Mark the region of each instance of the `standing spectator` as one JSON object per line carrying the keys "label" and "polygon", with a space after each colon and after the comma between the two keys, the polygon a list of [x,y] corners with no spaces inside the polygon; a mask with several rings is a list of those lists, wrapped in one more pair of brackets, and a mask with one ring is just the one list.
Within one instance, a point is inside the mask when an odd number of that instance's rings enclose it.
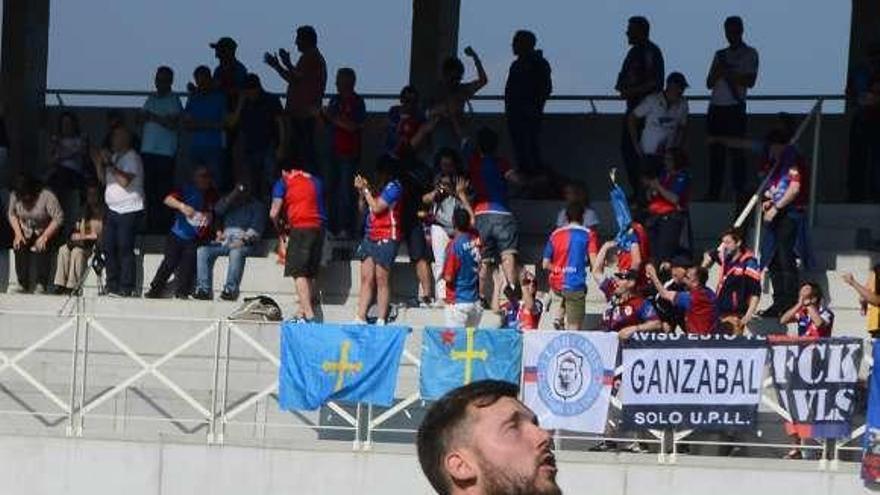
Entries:
{"label": "standing spectator", "polygon": [[218,196],[208,169],[201,165],[194,170],[192,182],[179,190],[172,191],[164,200],[165,206],[175,211],[175,220],[166,238],[163,259],[150,285],[149,291],[144,296],[148,298],[160,298],[172,274],[174,275],[176,286],[175,296],[180,299],[187,299],[192,292],[196,267],[196,249],[211,238],[213,219],[213,209]]}
{"label": "standing spectator", "polygon": [[219,200],[214,209],[216,215],[222,218],[222,229],[217,230],[216,240],[197,249],[197,269],[195,299],[208,300],[213,299],[213,269],[216,259],[220,256],[229,256],[226,280],[219,298],[230,301],[237,300],[247,257],[253,255],[265,227],[266,214],[265,205],[253,196],[247,184],[240,183],[232,192]]}
{"label": "standing spectator", "polygon": [[566,214],[568,225],[557,229],[551,234],[544,249],[542,267],[549,272],[549,284],[553,300],[560,306],[564,306],[564,313],[557,313],[557,320],[564,314],[564,328],[568,330],[581,330],[585,314],[585,305],[587,288],[586,284],[588,269],[594,263],[598,248],[598,236],[581,223],[584,213],[583,207],[577,203],[567,205]]}
{"label": "standing spectator", "polygon": [[303,322],[312,322],[316,320],[317,291],[315,284],[319,271],[327,218],[325,207],[323,184],[319,178],[301,169],[296,161],[290,161],[273,188],[270,217],[279,232],[286,232],[288,238],[284,272],[285,277],[293,277],[298,300],[299,307],[296,319]]}
{"label": "standing spectator", "polygon": [[447,147],[459,150],[463,150],[463,142],[467,135],[464,113],[465,106],[476,93],[488,83],[488,79],[480,58],[469,45],[464,50],[464,54],[472,59],[477,72],[477,79],[466,83],[462,82],[465,70],[464,65],[460,59],[454,56],[446,59],[443,63],[441,69],[441,81],[439,93],[434,104],[431,108],[429,116],[438,120],[432,138],[434,151]]}
{"label": "standing spectator", "polygon": [[880,127],[880,43],[869,48],[866,63],[858,67],[849,75],[846,92],[849,99],[855,107],[851,116],[849,136],[848,190],[850,202],[859,202],[867,200],[880,201]]}
{"label": "standing spectator", "polygon": [[434,188],[422,196],[422,203],[430,206],[430,236],[433,255],[433,275],[435,282],[435,294],[437,299],[445,301],[445,282],[442,277],[442,272],[445,262],[446,248],[455,231],[453,221],[453,212],[460,207],[472,212],[469,197],[469,182],[459,174],[460,158],[456,151],[449,148],[443,148],[436,156],[436,167],[439,171],[434,183]]}
{"label": "standing spectator", "polygon": [[226,113],[226,99],[224,93],[217,90],[211,77],[210,69],[206,66],[198,66],[193,73],[196,85],[195,89],[189,96],[184,111],[183,124],[190,131],[191,137],[189,158],[192,171],[199,165],[207,167],[211,177],[218,188],[223,191],[227,175],[225,170],[224,143],[224,124]]}
{"label": "standing spectator", "polygon": [[869,334],[876,337],[880,331],[880,264],[873,267],[869,278],[864,285],[856,281],[854,277],[851,273],[846,273],[842,276],[842,280],[854,290],[859,297],[860,306],[862,314],[866,317],[866,329]]}
{"label": "standing spectator", "polygon": [[[669,332],[673,332],[678,328],[685,330],[686,326],[684,309],[674,304],[657,293],[652,300],[659,317],[663,323],[664,331]],[[689,269],[695,266],[693,262],[688,256],[678,255],[669,262],[668,279],[663,283],[663,287],[666,291],[677,292],[687,291],[688,289],[685,280]],[[663,267],[661,266],[661,272],[663,272]]]}
{"label": "standing spectator", "polygon": [[324,113],[325,117],[333,127],[332,148],[333,166],[330,174],[331,180],[330,189],[335,192],[335,200],[330,202],[330,231],[337,236],[348,239],[354,231],[355,215],[355,205],[353,183],[354,176],[357,172],[361,151],[361,134],[366,117],[366,110],[363,98],[355,92],[356,74],[352,68],[340,68],[337,72],[336,80],[337,94],[330,99],[329,105]]}
{"label": "standing spectator", "polygon": [[104,207],[98,185],[93,184],[86,187],[85,205],[73,231],[70,235],[66,243],[59,248],[56,263],[56,269],[54,281],[54,291],[58,294],[70,294],[80,289],[88,267],[88,261],[92,254],[95,246],[99,241],[103,227]]}
{"label": "standing spectator", "polygon": [[[632,141],[632,146],[642,161],[640,169],[643,176],[654,177],[662,170],[666,148],[680,148],[684,141],[688,118],[688,105],[683,95],[688,83],[681,72],[673,72],[668,76],[665,90],[647,96],[629,113],[628,120],[629,134]],[[638,202],[644,203],[645,197],[638,197]],[[639,125],[641,119],[644,125]]]}
{"label": "standing spectator", "polygon": [[218,66],[214,69],[212,77],[216,88],[223,92],[226,97],[226,102],[230,111],[236,107],[238,98],[240,91],[244,88],[248,72],[246,67],[236,58],[237,42],[230,37],[221,37],[218,41],[208,45],[215,51],[215,56],[218,60]]}
{"label": "standing spectator", "polygon": [[691,334],[707,335],[717,331],[719,324],[715,293],[705,285],[708,280],[708,270],[702,267],[689,267],[683,281],[687,289],[680,291],[669,290],[659,279],[654,265],[648,264],[646,268],[647,275],[656,290],[659,297],[672,304],[675,308],[684,312],[684,331]]}
{"label": "standing spectator", "polygon": [[738,229],[730,229],[722,234],[719,248],[704,254],[702,267],[709,269],[713,264],[718,264],[720,268],[720,275],[716,289],[719,313],[721,320],[733,325],[737,333],[741,333],[755,316],[761,295],[761,270],[754,253],[743,245],[743,233]]}
{"label": "standing spectator", "polygon": [[49,271],[54,254],[53,245],[64,223],[64,213],[55,194],[31,177],[23,175],[16,179],[9,202],[7,216],[14,235],[13,244],[15,255],[15,267],[21,293],[45,293],[50,281]]}
{"label": "standing spectator", "polygon": [[355,175],[354,186],[359,192],[362,200],[361,207],[367,209],[367,216],[364,238],[358,249],[362,259],[360,289],[356,321],[363,324],[366,320],[367,311],[375,293],[377,309],[377,324],[382,325],[386,323],[389,312],[391,271],[402,235],[400,224],[402,209],[402,185],[397,179],[397,162],[389,156],[382,156],[377,163],[376,170],[378,187],[374,193],[368,181],[360,175]]}
{"label": "standing spectator", "polygon": [[432,130],[437,121],[436,117],[430,121],[426,121],[424,113],[419,106],[419,95],[417,89],[412,86],[405,86],[400,93],[400,103],[390,108],[387,117],[388,123],[384,152],[398,160],[406,160],[418,150]]}
{"label": "standing spectator", "polygon": [[112,297],[131,297],[135,289],[136,261],[134,250],[135,237],[137,228],[140,223],[144,208],[143,164],[140,155],[133,149],[131,133],[123,126],[118,126],[112,131],[112,154],[106,150],[95,150],[92,157],[99,180],[105,185],[104,200],[107,207],[103,224],[102,247],[106,260],[106,293]]}
{"label": "standing spectator", "polygon": [[543,165],[541,151],[541,127],[545,104],[552,91],[551,69],[541,50],[536,50],[536,36],[532,31],[520,30],[513,35],[512,49],[516,59],[511,63],[505,87],[505,112],[509,133],[514,147],[517,164],[522,172],[530,175],[542,173]]}
{"label": "standing spectator", "polygon": [[647,225],[654,259],[659,263],[667,262],[682,249],[682,235],[688,222],[688,211],[690,195],[690,176],[687,169],[687,157],[681,148],[667,149],[664,158],[664,165],[655,177],[646,176],[645,181],[648,198],[648,216]]}
{"label": "standing spectator", "polygon": [[140,151],[144,165],[144,179],[146,210],[148,230],[152,233],[166,232],[171,223],[171,214],[163,205],[164,198],[172,189],[175,176],[175,164],[178,146],[178,126],[182,107],[179,98],[172,93],[174,73],[170,67],[162,66],[156,70],[154,81],[156,91],[147,98],[138,117],[143,126]]}
{"label": "standing spectator", "polygon": [[797,303],[786,311],[779,320],[781,324],[786,325],[796,323],[799,337],[822,338],[831,336],[834,320],[834,314],[825,303],[822,289],[818,284],[811,282],[805,282],[800,285]]}
{"label": "standing spectator", "polygon": [[291,63],[290,52],[280,48],[276,54],[268,52],[264,55],[264,62],[272,68],[288,83],[286,105],[286,109],[290,119],[288,122],[289,154],[294,157],[303,157],[308,165],[314,167],[317,163],[314,138],[316,122],[326,87],[327,77],[326,63],[318,48],[318,40],[316,31],[312,26],[304,25],[296,29],[295,45],[301,54],[295,66]]}
{"label": "standing spectator", "polygon": [[265,92],[257,74],[248,74],[235,109],[229,116],[227,123],[238,131],[236,142],[236,176],[246,177],[254,195],[260,201],[267,201],[271,193],[270,189],[276,175],[276,162],[284,156],[285,126],[280,102],[277,96]]}
{"label": "standing spectator", "polygon": [[[747,91],[755,85],[758,72],[759,59],[757,50],[743,42],[744,25],[740,16],[731,16],[724,21],[724,30],[729,46],[716,52],[706,81],[707,87],[712,93],[707,116],[707,132],[708,136],[742,138],[746,135],[747,125],[746,100]],[[738,204],[744,199],[746,180],[746,161],[744,151],[735,148],[729,149],[721,142],[715,142],[709,146],[710,173],[708,199],[715,202],[719,199],[725,176],[727,154],[731,157],[733,187]]]}
{"label": "standing spectator", "polygon": [[453,212],[453,222],[456,234],[448,245],[443,267],[443,278],[446,283],[446,291],[445,326],[450,327],[475,327],[479,325],[482,312],[478,291],[480,258],[480,239],[471,226],[471,213],[460,207]]}
{"label": "standing spectator", "polygon": [[516,287],[508,286],[505,290],[504,294],[507,300],[498,307],[501,318],[501,328],[511,328],[519,330],[537,330],[544,309],[542,301],[536,298],[537,286],[534,276],[527,270],[523,270],[519,283]]}
{"label": "standing spectator", "polygon": [[[4,115],[2,113],[2,109],[0,109],[0,191],[6,190],[7,194],[10,188],[11,176],[10,177],[11,169],[8,157],[9,157],[9,138],[6,127]],[[0,218],[2,218],[3,214],[0,214]],[[6,211],[3,208],[1,211]]]}
{"label": "standing spectator", "polygon": [[10,271],[10,251],[13,247],[13,241],[14,235],[7,215],[9,204],[10,194],[1,180],[0,183],[0,293],[4,293],[8,290]]}
{"label": "standing spectator", "polygon": [[662,91],[665,72],[664,60],[660,49],[649,39],[650,25],[647,19],[641,16],[629,17],[626,34],[630,48],[619,72],[615,88],[626,102],[626,112],[622,126],[621,151],[626,168],[630,185],[636,198],[642,198],[640,161],[637,149],[633,144],[629,129],[629,115],[647,95]]}
{"label": "standing spectator", "polygon": [[[498,135],[489,128],[484,127],[478,133],[477,151],[472,154],[468,162],[468,173],[471,185],[474,190],[474,210],[476,217],[475,225],[482,243],[480,279],[480,293],[484,303],[488,300],[486,295],[490,274],[490,265],[497,264],[499,256],[506,285],[512,285],[518,280],[517,271],[518,234],[516,221],[508,205],[507,181],[516,181],[517,177],[507,160],[497,155]],[[496,286],[496,293],[500,292]]]}
{"label": "standing spectator", "polygon": [[80,205],[85,184],[85,169],[84,165],[89,141],[81,133],[79,121],[75,114],[68,111],[63,111],[59,118],[57,133],[52,135],[50,139],[49,152],[51,167],[48,175],[47,186],[56,196],[64,211],[68,214],[66,218],[67,224],[64,228],[64,235],[68,234],[73,228],[78,214],[77,210]]}
{"label": "standing spectator", "polygon": [[636,289],[640,275],[636,270],[619,271],[614,274],[613,278],[604,276],[604,271],[608,254],[617,245],[612,241],[607,241],[597,253],[595,263],[592,267],[592,275],[604,295],[608,304],[603,314],[603,325],[606,331],[616,332],[622,341],[628,338],[634,333],[639,332],[662,330],[662,323],[659,319],[652,303],[639,295]]}
{"label": "standing spectator", "polygon": [[567,183],[563,186],[562,195],[565,205],[560,210],[557,215],[556,224],[557,228],[566,226],[568,223],[566,212],[568,205],[577,203],[582,206],[584,210],[582,224],[596,233],[600,224],[600,220],[597,213],[590,205],[589,195],[583,183],[579,181],[572,181]]}

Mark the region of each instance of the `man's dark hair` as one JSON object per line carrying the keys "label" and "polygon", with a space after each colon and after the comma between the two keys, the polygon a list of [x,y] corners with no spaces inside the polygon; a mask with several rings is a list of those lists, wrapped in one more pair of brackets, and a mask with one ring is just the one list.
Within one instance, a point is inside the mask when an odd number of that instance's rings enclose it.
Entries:
{"label": "man's dark hair", "polygon": [[385,181],[378,185],[383,188],[386,183],[398,178],[400,166],[399,160],[388,154],[383,154],[377,159],[375,168],[377,177],[380,181]]}
{"label": "man's dark hair", "polygon": [[194,79],[198,79],[200,73],[206,73],[208,77],[211,77],[211,71],[209,67],[204,65],[200,65],[193,70],[193,75]]}
{"label": "man's dark hair", "polygon": [[61,128],[63,120],[66,118],[70,120],[73,126],[74,130],[74,134],[79,135],[81,131],[79,119],[75,113],[69,110],[65,110],[60,114],[58,122],[58,126],[57,130],[59,135],[61,134]]}
{"label": "man's dark hair", "polygon": [[456,170],[459,171],[461,164],[461,158],[458,152],[452,148],[448,147],[442,147],[436,152],[434,159],[434,165],[435,169],[439,170],[440,163],[443,158],[448,158],[454,162],[456,167]]}
{"label": "man's dark hair", "polygon": [[40,181],[32,175],[28,173],[21,173],[14,178],[12,186],[12,190],[16,195],[18,199],[27,198],[33,199],[37,196],[43,187]]}
{"label": "man's dark hair", "polygon": [[401,89],[400,93],[400,97],[401,97],[407,93],[413,93],[418,99],[419,93],[416,87],[412,85],[406,85]]}
{"label": "man's dark hair", "polygon": [[480,152],[485,155],[492,155],[496,153],[499,142],[499,138],[497,133],[489,127],[483,127],[478,130],[477,137],[477,145]]}
{"label": "man's dark hair", "polygon": [[565,214],[568,222],[575,222],[579,224],[583,222],[584,209],[583,205],[577,202],[573,202],[566,205]]}
{"label": "man's dark hair", "polygon": [[647,38],[650,33],[650,24],[646,17],[642,16],[633,16],[628,19],[628,23],[642,30]]}
{"label": "man's dark hair", "polygon": [[353,83],[356,83],[356,73],[354,69],[349,67],[343,67],[338,69],[337,74],[337,78],[344,77],[350,77]]}
{"label": "man's dark hair", "polygon": [[446,495],[450,494],[451,482],[445,471],[444,459],[450,448],[453,440],[466,421],[469,407],[482,408],[489,407],[504,397],[517,398],[519,388],[511,383],[495,380],[481,380],[452,390],[431,406],[418,430],[417,439],[417,448],[419,460],[423,472],[438,494]]}
{"label": "man's dark hair", "polygon": [[726,236],[730,236],[735,242],[743,242],[744,236],[742,229],[733,227],[726,230],[722,233],[721,238]]}
{"label": "man's dark hair", "polygon": [[164,65],[160,66],[156,69],[157,74],[160,73],[166,73],[170,75],[172,77],[174,76],[174,72],[172,68],[168,66]]}
{"label": "man's dark hair", "polygon": [[821,287],[817,283],[810,281],[805,281],[801,283],[801,287],[806,286],[810,287],[814,297],[820,302],[824,301],[824,292]]}
{"label": "man's dark hair", "polygon": [[705,285],[709,278],[709,273],[707,269],[701,266],[697,266],[693,268],[696,270],[697,278],[700,284],[701,285]]}
{"label": "man's dark hair", "polygon": [[455,76],[459,79],[463,77],[465,68],[463,64],[460,59],[454,56],[450,56],[444,60],[442,66],[442,70],[443,74],[451,74]]}
{"label": "man's dark hair", "polygon": [[535,48],[537,40],[535,35],[532,31],[526,30],[517,30],[514,35],[514,41],[517,42],[517,41],[521,42],[531,49]]}
{"label": "man's dark hair", "polygon": [[454,208],[452,219],[453,225],[455,229],[461,232],[467,231],[471,226],[471,220],[469,212],[463,208]]}
{"label": "man's dark hair", "polygon": [[724,23],[725,27],[737,27],[741,32],[744,28],[743,19],[739,16],[734,16],[730,16],[725,19]]}
{"label": "man's dark hair", "polygon": [[312,47],[317,46],[318,39],[316,31],[313,26],[309,25],[304,25],[297,28],[296,33],[296,37],[307,45]]}

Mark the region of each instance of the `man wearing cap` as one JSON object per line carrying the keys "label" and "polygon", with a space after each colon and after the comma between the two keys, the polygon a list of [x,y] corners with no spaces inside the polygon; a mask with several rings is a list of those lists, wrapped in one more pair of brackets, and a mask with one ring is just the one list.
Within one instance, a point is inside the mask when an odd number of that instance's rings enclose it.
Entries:
{"label": "man wearing cap", "polygon": [[669,290],[660,282],[655,267],[649,263],[646,268],[646,272],[658,293],[659,298],[671,303],[676,308],[684,311],[684,332],[705,335],[713,333],[717,330],[719,321],[715,293],[705,285],[708,279],[708,270],[702,267],[691,267],[687,269],[684,281],[687,289],[680,291]]}
{"label": "man wearing cap", "polygon": [[312,167],[316,162],[314,136],[317,116],[322,106],[322,100],[326,89],[327,77],[326,63],[318,47],[317,33],[312,26],[305,25],[296,28],[295,45],[301,54],[295,66],[291,61],[289,51],[280,48],[277,53],[268,52],[264,54],[264,62],[275,70],[288,84],[286,103],[286,110],[290,117],[288,133],[291,156],[295,158],[305,158],[305,163]]}
{"label": "man wearing cap", "polygon": [[[748,89],[754,87],[757,78],[759,58],[757,50],[743,42],[744,25],[740,16],[731,16],[724,21],[724,30],[729,46],[716,52],[713,59],[706,82],[708,89],[712,91],[707,117],[707,134],[711,136],[741,138],[745,137],[747,129],[746,98]],[[709,146],[710,184],[707,199],[715,201],[719,199],[724,180],[728,152],[731,157],[733,187],[738,200],[742,200],[746,183],[746,159],[743,149],[729,148],[721,142],[714,142]]]}
{"label": "man wearing cap", "polygon": [[[647,96],[633,110],[628,117],[629,136],[642,161],[641,173],[654,178],[663,167],[663,160],[666,149],[679,147],[684,140],[688,117],[688,105],[682,94],[689,85],[681,72],[673,72],[666,78],[666,86],[664,90]],[[638,131],[641,119],[645,122],[640,136]],[[639,197],[638,202],[643,203],[647,199]]]}
{"label": "man wearing cap", "polygon": [[243,89],[246,77],[248,73],[247,69],[236,57],[237,44],[235,40],[227,36],[223,36],[217,41],[209,45],[215,52],[215,56],[218,60],[218,65],[213,72],[213,77],[216,87],[225,93],[227,100],[228,109],[231,110],[236,106],[239,92]]}
{"label": "man wearing cap", "polygon": [[629,270],[615,273],[613,277],[605,277],[604,272],[607,254],[617,246],[613,240],[604,244],[596,256],[596,262],[592,269],[592,276],[605,296],[608,305],[603,314],[603,324],[606,331],[617,332],[621,340],[626,339],[636,332],[658,331],[662,329],[662,324],[652,303],[640,296],[636,290],[639,273],[635,270]]}

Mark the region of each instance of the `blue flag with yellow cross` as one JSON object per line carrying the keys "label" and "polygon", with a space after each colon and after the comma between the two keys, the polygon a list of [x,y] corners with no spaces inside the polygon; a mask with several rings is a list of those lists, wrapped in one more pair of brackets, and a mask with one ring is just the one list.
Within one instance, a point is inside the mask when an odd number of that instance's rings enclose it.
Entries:
{"label": "blue flag with yellow cross", "polygon": [[420,393],[422,398],[427,400],[436,399],[453,389],[472,382],[485,379],[493,379],[507,381],[515,384],[519,384],[522,343],[522,337],[519,331],[511,329],[492,329],[428,327],[424,329],[420,370]]}
{"label": "blue flag with yellow cross", "polygon": [[285,410],[315,410],[328,401],[360,402],[387,407],[393,403],[399,367],[406,337],[411,332],[410,328],[390,326],[326,324],[300,324],[287,321],[281,324],[281,360],[279,372],[279,406]]}

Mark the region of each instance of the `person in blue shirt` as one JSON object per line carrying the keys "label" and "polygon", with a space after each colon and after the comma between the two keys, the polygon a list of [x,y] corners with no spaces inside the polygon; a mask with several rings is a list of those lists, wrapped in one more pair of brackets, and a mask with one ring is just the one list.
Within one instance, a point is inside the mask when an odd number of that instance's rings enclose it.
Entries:
{"label": "person in blue shirt", "polygon": [[195,299],[208,300],[212,299],[212,279],[214,263],[219,256],[229,256],[226,280],[219,298],[231,301],[237,299],[247,257],[253,255],[265,227],[267,215],[266,205],[253,196],[251,187],[245,183],[239,183],[232,192],[219,200],[213,210],[222,222],[222,229],[217,228],[215,240],[208,244],[199,247],[197,251],[197,270]]}
{"label": "person in blue shirt", "polygon": [[455,238],[448,244],[443,273],[443,277],[446,283],[446,326],[451,327],[473,327],[478,326],[482,312],[482,307],[479,301],[479,293],[478,289],[480,260],[480,238],[471,226],[471,214],[463,208],[457,208],[453,214],[453,222],[455,230]]}
{"label": "person in blue shirt", "polygon": [[206,66],[200,66],[195,69],[193,76],[196,84],[194,90],[188,97],[183,119],[184,126],[190,133],[190,139],[189,160],[192,167],[201,166],[207,167],[215,184],[222,187],[225,178],[224,161],[224,135],[223,131],[226,117],[226,98],[223,92],[216,89],[212,79],[210,69]]}
{"label": "person in blue shirt", "polygon": [[163,259],[144,297],[153,299],[162,297],[166,285],[173,272],[176,285],[175,297],[186,300],[192,291],[195,271],[197,247],[209,239],[212,231],[213,211],[217,196],[210,173],[206,167],[200,166],[194,171],[192,183],[167,195],[164,202],[167,207],[176,211],[174,222],[166,239]]}

